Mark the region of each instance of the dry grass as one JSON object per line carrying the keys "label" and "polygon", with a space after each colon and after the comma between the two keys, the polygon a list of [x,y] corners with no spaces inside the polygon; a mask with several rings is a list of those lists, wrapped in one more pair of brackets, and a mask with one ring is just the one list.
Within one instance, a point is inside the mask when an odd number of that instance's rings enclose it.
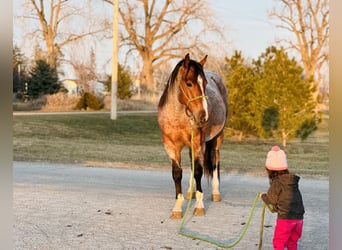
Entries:
{"label": "dry grass", "polygon": [[75,94],[74,95],[70,95],[63,93],[55,93],[57,94],[49,95],[45,98],[47,98],[46,104],[41,108],[41,111],[50,111],[54,112],[65,111],[72,111],[76,109],[76,106],[80,96]]}
{"label": "dry grass", "polygon": [[[53,95],[49,95],[33,100],[27,102],[23,102],[16,99],[13,103],[13,111],[34,111],[57,112],[67,112],[76,110],[76,105],[80,97],[79,95],[69,95],[62,93],[58,93]],[[117,101],[117,108],[119,111],[136,110],[134,111],[145,110],[157,110],[157,104],[146,100],[130,99],[123,100],[119,99]],[[111,96],[104,96],[103,99],[104,107],[102,111],[109,111],[111,107]]]}
{"label": "dry grass", "polygon": [[42,107],[46,104],[47,100],[47,98],[46,97],[42,97],[34,100],[29,100],[25,102],[23,101],[18,100],[14,100],[12,105],[13,111],[32,111],[41,110]]}
{"label": "dry grass", "polygon": [[[122,111],[135,110],[133,111],[146,110],[156,110],[157,108],[157,104],[146,100],[140,99],[142,100],[134,99],[124,99],[126,100],[117,99],[117,106],[118,110]],[[111,96],[105,96],[104,99],[104,110],[109,111],[111,107]]]}
{"label": "dry grass", "polygon": [[[116,121],[111,120],[107,114],[82,114],[80,115],[46,115],[24,116],[14,116],[13,142],[14,160],[25,161],[45,161],[50,162],[81,163],[89,165],[106,166],[134,166],[170,168],[170,163],[162,145],[160,132],[155,114],[135,115],[120,115]],[[299,174],[318,175],[328,175],[329,147],[328,115],[316,132],[304,142],[298,141],[289,142],[285,150],[288,156],[289,169]],[[275,141],[247,141],[239,142],[226,138],[221,149],[221,169],[228,172],[233,171],[257,174],[264,174],[264,163],[266,154]],[[190,163],[187,150],[183,150],[182,155],[183,159],[182,163],[185,169],[189,169]]]}

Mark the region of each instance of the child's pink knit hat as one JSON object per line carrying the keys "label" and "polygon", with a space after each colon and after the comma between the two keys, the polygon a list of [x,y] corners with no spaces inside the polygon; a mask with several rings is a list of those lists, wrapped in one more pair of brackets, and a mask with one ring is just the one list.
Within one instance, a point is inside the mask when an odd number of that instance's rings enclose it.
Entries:
{"label": "child's pink knit hat", "polygon": [[275,171],[284,170],[288,169],[286,155],[284,151],[282,150],[277,146],[273,146],[271,150],[268,152],[265,165],[267,169]]}

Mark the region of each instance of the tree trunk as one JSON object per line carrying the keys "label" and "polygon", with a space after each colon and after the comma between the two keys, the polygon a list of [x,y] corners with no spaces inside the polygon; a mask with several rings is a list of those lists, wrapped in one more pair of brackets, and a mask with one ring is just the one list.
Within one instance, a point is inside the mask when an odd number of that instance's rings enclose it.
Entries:
{"label": "tree trunk", "polygon": [[283,128],[282,133],[282,146],[285,147],[286,147],[287,140],[287,136],[285,131]]}
{"label": "tree trunk", "polygon": [[54,43],[53,39],[47,38],[46,37],[47,54],[47,61],[51,68],[56,68],[56,56]]}
{"label": "tree trunk", "polygon": [[[311,83],[310,81],[311,87],[316,87],[315,93],[314,91],[313,96],[314,100],[317,100],[320,91],[319,86],[319,82],[320,84],[321,79],[315,77],[315,72],[317,71],[315,66],[311,65],[311,63],[304,63],[304,71],[306,75],[306,78],[312,79]],[[318,74],[319,77],[319,72],[317,72]],[[314,80],[317,79],[317,81]]]}
{"label": "tree trunk", "polygon": [[145,57],[147,58],[144,58],[143,71],[143,75],[142,80],[144,84],[148,90],[151,93],[151,97],[153,102],[156,101],[156,88],[155,88],[153,72],[152,61],[149,57]]}
{"label": "tree trunk", "polygon": [[240,141],[241,143],[243,136],[243,131],[240,131],[238,137],[238,141]]}

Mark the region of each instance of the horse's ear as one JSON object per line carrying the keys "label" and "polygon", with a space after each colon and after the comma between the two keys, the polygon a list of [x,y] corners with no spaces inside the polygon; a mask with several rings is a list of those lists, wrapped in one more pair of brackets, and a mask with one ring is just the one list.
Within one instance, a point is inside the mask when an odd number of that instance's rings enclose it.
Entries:
{"label": "horse's ear", "polygon": [[189,53],[187,53],[184,59],[184,67],[187,68],[190,61],[190,58]]}
{"label": "horse's ear", "polygon": [[200,62],[201,65],[203,66],[206,62],[208,55],[205,55],[205,56]]}

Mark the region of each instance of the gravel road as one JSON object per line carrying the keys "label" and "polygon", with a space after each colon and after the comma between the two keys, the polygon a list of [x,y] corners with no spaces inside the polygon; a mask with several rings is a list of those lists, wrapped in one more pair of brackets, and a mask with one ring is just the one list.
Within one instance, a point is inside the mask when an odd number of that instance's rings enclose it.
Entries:
{"label": "gravel road", "polygon": [[[127,169],[121,168],[103,168],[61,164],[13,162],[13,179],[14,245],[15,249],[221,249],[215,245],[199,240],[181,236],[178,231],[181,221],[168,219],[174,203],[174,187],[170,170]],[[266,176],[257,176],[235,173],[222,173],[221,178],[221,202],[211,202],[209,185],[203,179],[205,216],[199,217],[189,216],[184,228],[202,235],[207,235],[208,239],[218,239],[228,244],[238,237],[249,214],[254,199],[258,191],[266,191],[268,187],[268,180]],[[314,178],[302,177],[300,183],[306,210],[304,221],[303,236],[299,243],[299,249],[321,250],[328,249],[329,223],[329,181],[328,177]],[[234,249],[258,249],[261,211],[261,202],[259,202],[250,225],[245,236]],[[266,211],[265,220],[263,249],[272,249],[272,239],[276,215]],[[188,181],[189,172],[185,171],[183,178],[184,188]],[[186,207],[186,201],[182,207]]]}

